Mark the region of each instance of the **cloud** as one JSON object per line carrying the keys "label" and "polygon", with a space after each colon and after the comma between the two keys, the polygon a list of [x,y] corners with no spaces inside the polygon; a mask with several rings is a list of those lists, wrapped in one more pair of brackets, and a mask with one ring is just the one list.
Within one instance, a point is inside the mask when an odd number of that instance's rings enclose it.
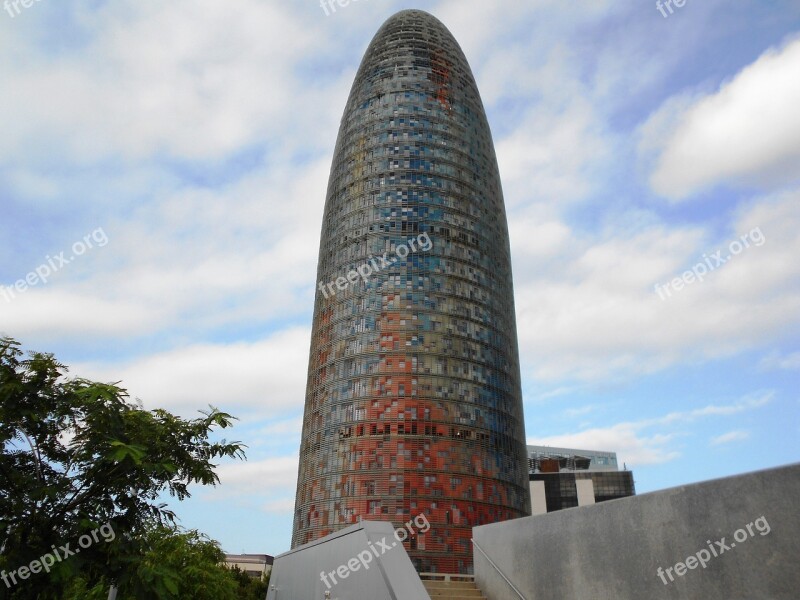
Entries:
{"label": "cloud", "polygon": [[[632,466],[640,466],[666,463],[681,456],[680,451],[668,445],[678,437],[685,435],[682,431],[664,428],[681,423],[690,423],[703,418],[728,416],[758,409],[769,403],[775,394],[771,390],[748,395],[728,405],[711,405],[698,409],[670,413],[662,417],[620,423],[605,427],[597,427],[577,432],[543,437],[527,437],[527,444],[540,445],[588,450],[612,451],[617,453],[619,462]],[[652,429],[658,431],[645,432]]]}
{"label": "cloud", "polygon": [[588,405],[583,407],[568,409],[563,412],[563,416],[568,418],[572,418],[585,415],[597,409],[597,407],[593,405]]}
{"label": "cloud", "polygon": [[534,395],[529,399],[535,402],[543,402],[552,398],[571,394],[580,388],[573,386],[560,386],[553,389]]}
{"label": "cloud", "polygon": [[[97,248],[56,273],[47,284],[41,284],[7,301],[0,290],[0,327],[21,340],[39,343],[89,333],[100,338],[162,336],[167,329],[193,336],[241,321],[258,326],[269,320],[280,321],[311,311],[328,160],[293,167],[278,162],[216,189],[195,185],[154,192],[153,198],[121,217],[114,217],[105,229],[111,241],[104,247]],[[27,270],[44,261],[44,256],[32,259]],[[23,271],[11,275],[11,279],[25,276]]]}
{"label": "cloud", "polygon": [[294,512],[296,501],[295,497],[287,497],[265,503],[262,508],[264,512],[270,513],[274,513],[282,515],[290,515]]}
{"label": "cloud", "polygon": [[262,493],[266,491],[273,493],[278,490],[290,489],[293,495],[295,491],[298,467],[298,459],[296,455],[268,458],[263,460],[222,464],[218,467],[217,471],[226,493],[232,495]]}
{"label": "cloud", "polygon": [[683,95],[667,100],[642,128],[641,150],[658,148],[658,155],[649,181],[654,191],[673,200],[684,199],[705,188],[720,183],[754,183],[769,189],[797,180],[800,166],[800,75],[800,39],[795,38],[779,48],[771,48],[732,79],[722,84],[716,93],[696,96]]}
{"label": "cloud", "polygon": [[310,333],[307,328],[290,328],[259,341],[227,344],[196,344],[149,355],[121,364],[105,364],[91,363],[75,365],[71,373],[100,381],[121,381],[120,385],[129,391],[131,396],[141,398],[146,409],[164,408],[183,414],[196,415],[196,410],[205,409],[209,404],[240,417],[243,410],[252,415],[273,415],[301,409],[304,403]]}
{"label": "cloud", "polygon": [[666,448],[666,444],[672,440],[674,436],[661,434],[649,435],[642,435],[639,430],[642,426],[634,423],[622,423],[608,427],[590,429],[576,433],[551,436],[547,437],[536,437],[527,439],[528,444],[591,450],[602,450],[616,452],[620,463],[639,466],[669,462],[680,456],[679,452]]}
{"label": "cloud", "polygon": [[[677,364],[698,364],[766,346],[784,338],[787,329],[800,324],[800,240],[795,232],[800,228],[800,190],[791,190],[774,195],[756,198],[736,211],[724,233],[700,225],[671,227],[657,223],[644,223],[629,230],[616,228],[591,234],[570,227],[568,235],[554,238],[553,258],[543,251],[531,252],[526,237],[536,236],[537,228],[512,236],[515,283],[515,300],[522,367],[540,382],[556,381],[562,386],[574,385],[572,380],[609,381],[662,370]],[[728,253],[730,243],[759,228],[766,240],[760,247],[753,244],[704,278],[662,300],[654,288],[665,284],[718,250]]]}
{"label": "cloud", "polygon": [[[529,112],[510,135],[497,141],[496,150],[507,204],[511,210],[522,201],[534,201],[550,207],[560,206],[568,202],[586,198],[590,193],[598,169],[607,164],[610,143],[590,102],[579,91],[577,96],[564,105],[559,102],[555,106],[539,107]],[[535,182],[536,196],[530,198],[531,182]],[[549,235],[557,237],[564,234],[555,229]]]}
{"label": "cloud", "polygon": [[[175,0],[154,10],[152,6],[132,1],[97,5],[70,15],[81,19],[81,43],[65,47],[57,54],[49,54],[31,43],[29,51],[36,55],[37,69],[29,69],[26,63],[4,60],[0,72],[15,92],[0,97],[1,114],[27,115],[25,119],[8,120],[0,144],[0,157],[9,158],[48,139],[61,143],[48,149],[74,161],[90,163],[113,155],[136,161],[159,153],[193,159],[218,158],[286,131],[290,123],[278,117],[311,100],[296,90],[315,88],[317,83],[298,80],[296,64],[311,52],[322,33],[281,4],[243,0],[234,7],[210,0]],[[309,111],[309,123],[326,111]],[[57,90],[59,110],[53,110],[53,92]]]}
{"label": "cloud", "polygon": [[742,441],[750,438],[750,432],[739,430],[737,431],[732,431],[715,437],[710,440],[710,445],[714,446],[731,443],[731,442]]}
{"label": "cloud", "polygon": [[668,424],[680,421],[692,421],[701,417],[714,416],[727,416],[759,408],[771,402],[775,395],[775,391],[764,391],[747,396],[732,404],[726,405],[710,405],[702,408],[684,412],[674,412],[660,418],[649,421],[641,421],[641,425],[658,424]]}
{"label": "cloud", "polygon": [[300,446],[302,431],[303,418],[301,406],[296,406],[296,415],[287,419],[277,420],[271,417],[269,424],[263,426],[264,416],[257,414],[242,420],[242,424],[246,429],[247,444],[251,452],[261,455],[269,455],[289,449],[294,449]]}
{"label": "cloud", "polygon": [[303,421],[302,417],[299,417],[272,423],[258,430],[258,435],[263,436],[286,435],[297,436],[301,433]]}
{"label": "cloud", "polygon": [[800,352],[795,352],[785,355],[778,352],[773,352],[763,358],[759,363],[759,368],[762,370],[800,370]]}
{"label": "cloud", "polygon": [[[518,54],[507,50],[509,44],[520,39],[527,44],[523,56],[529,60],[544,55],[546,50],[571,35],[584,33],[583,27],[589,26],[620,9],[619,3],[608,0],[600,0],[584,5],[573,5],[554,0],[542,0],[534,3],[504,2],[465,2],[461,0],[443,0],[433,12],[449,29],[463,48],[473,68],[479,67],[489,54],[503,51],[510,60]],[[506,18],[513,13],[513,19]],[[491,23],[493,27],[487,27],[487,23]],[[501,39],[507,43],[498,43]]]}
{"label": "cloud", "polygon": [[217,469],[221,484],[214,488],[204,488],[200,494],[205,501],[219,502],[244,501],[247,506],[257,507],[260,511],[285,516],[292,513],[294,508],[298,467],[298,455],[267,458],[263,460],[222,464]]}
{"label": "cloud", "polygon": [[7,302],[0,298],[2,309],[1,330],[26,343],[31,338],[51,338],[63,336],[88,335],[99,337],[111,337],[133,335],[145,329],[166,325],[166,319],[162,308],[154,305],[145,306],[129,298],[103,298],[79,289],[68,290],[46,287],[57,284],[53,282],[43,287],[31,288]]}

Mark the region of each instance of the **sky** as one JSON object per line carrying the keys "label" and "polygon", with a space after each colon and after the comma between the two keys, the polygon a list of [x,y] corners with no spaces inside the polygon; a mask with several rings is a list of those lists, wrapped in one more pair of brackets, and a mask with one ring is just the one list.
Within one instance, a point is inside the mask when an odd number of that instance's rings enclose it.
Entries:
{"label": "sky", "polygon": [[230,552],[278,554],[289,549],[323,202],[339,123],[362,54],[384,20],[403,8],[421,8],[439,17],[459,41],[473,69],[493,133],[508,212],[528,443],[612,451],[634,474],[637,494],[800,461],[800,4],[793,0],[687,0],[682,7],[638,0],[353,1],[324,8],[314,0],[170,0],[38,0],[28,7],[5,4],[0,14],[0,334],[13,336],[28,350],[52,352],[75,375],[120,384],[147,409],[164,408],[190,418],[211,404],[240,418],[224,437],[247,444],[248,461],[219,464],[220,486],[194,489],[191,500],[171,503],[186,527],[203,530]]}

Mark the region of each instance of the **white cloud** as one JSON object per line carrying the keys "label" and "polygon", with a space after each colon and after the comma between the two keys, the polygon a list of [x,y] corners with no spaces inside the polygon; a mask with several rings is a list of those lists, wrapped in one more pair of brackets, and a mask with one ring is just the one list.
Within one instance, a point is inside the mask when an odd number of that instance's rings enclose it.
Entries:
{"label": "white cloud", "polygon": [[714,93],[695,98],[685,96],[667,100],[643,127],[642,149],[660,147],[660,153],[649,182],[656,192],[675,200],[680,200],[704,188],[721,182],[730,184],[741,182],[758,183],[768,188],[797,180],[800,164],[800,87],[800,39],[794,39],[780,48],[771,48]]}
{"label": "white cloud", "polygon": [[[673,460],[681,456],[680,451],[668,445],[678,437],[685,435],[683,429],[674,429],[676,424],[689,424],[700,419],[714,417],[724,417],[759,409],[770,402],[775,393],[769,391],[746,396],[728,405],[712,405],[694,410],[670,413],[662,417],[629,422],[624,422],[605,427],[596,427],[577,432],[543,437],[527,437],[527,444],[591,450],[611,451],[616,452],[620,463],[625,463],[629,466],[640,466],[665,463]],[[720,443],[734,440],[724,440]]]}
{"label": "white cloud", "polygon": [[[499,0],[495,2],[444,0],[431,12],[448,27],[464,50],[473,68],[480,66],[487,55],[507,48],[508,42],[521,38],[530,45],[522,55],[531,60],[544,54],[546,50],[589,23],[594,23],[620,9],[620,3],[609,0],[599,0],[586,4],[570,4],[554,0],[544,0],[528,3],[521,3],[514,0]],[[514,58],[514,53],[504,52],[510,58]],[[502,39],[506,44],[498,43]]]}
{"label": "white cloud", "polygon": [[266,512],[271,513],[275,513],[283,515],[291,515],[294,511],[296,500],[294,497],[287,497],[265,503],[262,508]]}
{"label": "white cloud", "polygon": [[[800,191],[793,190],[773,196],[755,199],[737,213],[723,237],[699,226],[679,228],[651,224],[634,229],[587,234],[571,230],[567,242],[555,241],[556,258],[529,251],[530,244],[521,234],[513,238],[515,297],[523,369],[541,381],[562,381],[572,378],[596,381],[653,372],[681,363],[695,364],[775,343],[783,337],[788,327],[800,324],[800,241],[795,232],[800,228]],[[766,241],[760,246],[752,245],[709,274],[702,282],[696,281],[663,301],[655,291],[655,284],[664,285],[718,249],[728,252],[728,243],[750,232],[759,227]]]}
{"label": "white cloud", "polygon": [[[217,158],[286,131],[288,123],[279,116],[310,100],[295,91],[303,88],[294,68],[312,49],[320,32],[282,4],[243,0],[234,7],[211,0],[174,0],[155,9],[149,4],[129,1],[93,6],[79,14],[87,39],[55,55],[46,55],[32,43],[29,48],[38,63],[35,70],[9,59],[0,64],[3,80],[15,91],[0,98],[1,114],[27,115],[24,119],[7,120],[0,143],[0,156],[7,158],[18,155],[21,149],[41,144],[45,140],[60,140],[60,145],[52,148],[81,163],[117,155],[136,160],[159,153],[190,158]],[[58,110],[53,110],[53,91],[58,91]],[[325,112],[309,111],[309,122]]]}
{"label": "white cloud", "polygon": [[710,444],[711,446],[726,444],[738,441],[742,441],[750,438],[750,433],[747,431],[739,430],[735,430],[715,437],[710,440]]}
{"label": "white cloud", "polygon": [[247,428],[246,434],[248,448],[254,456],[272,455],[276,452],[281,452],[287,449],[294,449],[300,446],[303,420],[302,413],[302,407],[298,406],[296,410],[297,416],[282,420],[271,418],[269,424],[264,425],[264,415],[256,415],[242,419],[242,425]]}
{"label": "white cloud", "polygon": [[592,189],[593,175],[608,160],[610,141],[605,135],[589,100],[581,96],[581,90],[576,90],[578,95],[564,105],[559,102],[556,106],[538,107],[530,112],[511,134],[497,141],[496,148],[506,201],[510,211],[522,201],[539,203],[551,207],[563,207],[564,203],[586,198]]}
{"label": "white cloud", "polygon": [[263,436],[285,435],[288,434],[293,436],[301,433],[303,421],[302,417],[299,417],[291,419],[272,423],[258,430],[258,435]]}
{"label": "white cloud", "polygon": [[610,427],[594,428],[576,433],[542,437],[528,438],[528,444],[592,450],[602,450],[616,452],[620,463],[625,463],[629,466],[639,466],[669,462],[680,456],[679,452],[666,447],[667,443],[674,439],[672,435],[657,434],[648,436],[640,433],[640,426],[634,423],[621,423]]}
{"label": "white cloud", "polygon": [[[543,402],[549,399],[570,394],[579,389],[578,387],[568,386],[560,386],[553,389],[537,394],[532,397],[533,401],[538,402]],[[529,399],[526,395],[526,399]]]}
{"label": "white cloud", "polygon": [[245,176],[231,184],[215,190],[194,186],[156,193],[152,201],[137,207],[133,212],[107,223],[108,245],[97,248],[56,273],[47,284],[40,284],[6,302],[0,291],[0,303],[7,305],[0,316],[0,326],[23,341],[45,342],[87,333],[101,337],[144,336],[172,327],[197,335],[209,329],[246,320],[256,324],[311,312],[328,161],[313,162],[300,168],[276,163],[265,168],[263,173]]}
{"label": "white cloud", "polygon": [[46,287],[52,283],[41,287],[31,288],[7,302],[4,298],[0,303],[3,307],[0,329],[25,343],[30,338],[52,338],[74,336],[79,334],[106,337],[132,335],[144,329],[165,325],[165,315],[158,306],[145,306],[129,298],[108,299],[97,297],[93,294]]}
{"label": "white cloud", "polygon": [[220,478],[220,482],[224,487],[225,494],[230,495],[261,493],[268,492],[272,494],[278,491],[290,490],[294,494],[296,485],[298,466],[298,459],[297,455],[268,458],[263,460],[221,464],[216,470]]}
{"label": "white cloud", "polygon": [[712,405],[686,412],[677,412],[671,413],[661,418],[650,421],[641,421],[642,425],[657,424],[668,424],[681,421],[692,421],[698,418],[710,416],[727,416],[759,408],[769,403],[775,395],[774,391],[764,391],[747,396],[732,404],[726,405]]}
{"label": "white cloud", "polygon": [[568,409],[564,411],[563,415],[568,418],[573,418],[585,415],[595,410],[597,407],[593,405],[589,405],[581,407]]}
{"label": "white cloud", "polygon": [[195,415],[197,410],[205,409],[210,404],[236,416],[241,416],[241,412],[270,415],[300,409],[304,403],[310,333],[308,328],[293,328],[276,333],[267,339],[251,343],[243,342],[228,344],[196,344],[146,356],[123,364],[96,363],[75,365],[71,370],[71,374],[102,381],[118,381],[132,396],[141,398],[146,409],[163,408],[184,414]]}
{"label": "white cloud", "polygon": [[203,488],[201,494],[204,501],[231,503],[231,501],[241,502],[248,506],[258,507],[262,512],[284,516],[293,512],[294,507],[298,469],[298,457],[294,455],[268,458],[264,460],[222,464],[216,469],[221,483],[215,488]]}
{"label": "white cloud", "polygon": [[778,369],[783,370],[800,370],[800,352],[795,352],[784,355],[778,352],[772,352],[761,360],[759,364],[759,367],[764,370],[774,370]]}

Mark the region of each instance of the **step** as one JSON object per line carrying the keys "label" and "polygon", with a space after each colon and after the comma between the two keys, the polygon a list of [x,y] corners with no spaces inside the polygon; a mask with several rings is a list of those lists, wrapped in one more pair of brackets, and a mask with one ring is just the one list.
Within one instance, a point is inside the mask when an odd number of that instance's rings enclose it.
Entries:
{"label": "step", "polygon": [[471,576],[456,576],[425,574],[429,577],[439,577],[436,579],[423,579],[422,582],[432,600],[486,600],[475,584]]}
{"label": "step", "polygon": [[432,600],[447,598],[451,598],[454,600],[486,600],[485,597],[480,590],[444,590],[434,591],[426,588],[427,591]]}
{"label": "step", "polygon": [[426,580],[422,582],[428,587],[435,588],[442,588],[453,589],[457,588],[476,589],[474,582],[468,581],[450,581],[450,582],[434,580]]}

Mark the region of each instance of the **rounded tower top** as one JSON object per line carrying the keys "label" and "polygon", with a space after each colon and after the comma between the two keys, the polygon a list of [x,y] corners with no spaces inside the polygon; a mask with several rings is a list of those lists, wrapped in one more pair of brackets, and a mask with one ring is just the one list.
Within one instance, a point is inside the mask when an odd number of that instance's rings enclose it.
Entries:
{"label": "rounded tower top", "polygon": [[447,31],[446,26],[437,18],[429,12],[419,9],[405,9],[397,12],[391,16],[384,22],[383,26],[395,20],[402,20],[410,17],[416,19],[424,19],[430,22],[431,24]]}

